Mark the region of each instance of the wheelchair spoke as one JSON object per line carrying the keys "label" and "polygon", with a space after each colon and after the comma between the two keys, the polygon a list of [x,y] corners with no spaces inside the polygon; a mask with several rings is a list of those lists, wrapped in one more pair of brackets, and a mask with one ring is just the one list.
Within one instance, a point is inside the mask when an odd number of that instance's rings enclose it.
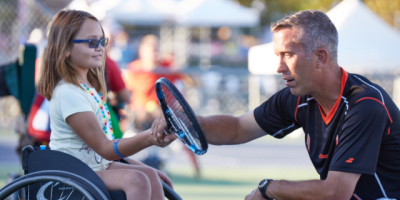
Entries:
{"label": "wheelchair spoke", "polygon": [[71,195],[74,191],[76,189],[73,189],[69,195],[66,200],[68,200]]}
{"label": "wheelchair spoke", "polygon": [[65,187],[65,182],[64,184],[64,190],[62,190],[61,194],[59,199],[62,199],[62,196],[66,186]]}

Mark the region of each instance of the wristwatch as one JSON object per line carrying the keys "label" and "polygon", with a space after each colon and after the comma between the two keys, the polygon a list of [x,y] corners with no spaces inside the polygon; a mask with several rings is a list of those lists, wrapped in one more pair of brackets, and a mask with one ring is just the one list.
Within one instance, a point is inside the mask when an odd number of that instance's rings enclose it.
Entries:
{"label": "wristwatch", "polygon": [[263,179],[259,184],[258,186],[259,190],[263,197],[267,200],[273,200],[273,199],[268,197],[266,193],[266,189],[268,185],[272,180],[273,179]]}

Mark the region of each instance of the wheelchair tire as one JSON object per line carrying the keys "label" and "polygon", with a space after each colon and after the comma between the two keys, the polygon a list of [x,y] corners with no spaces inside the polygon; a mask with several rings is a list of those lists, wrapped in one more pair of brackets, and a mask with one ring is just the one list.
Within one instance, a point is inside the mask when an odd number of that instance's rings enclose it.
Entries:
{"label": "wheelchair tire", "polygon": [[108,200],[107,196],[94,184],[85,178],[76,174],[70,172],[57,170],[45,170],[41,171],[30,173],[24,176],[31,177],[39,175],[50,175],[59,176],[71,179],[78,183],[93,195],[95,199],[104,200]]}
{"label": "wheelchair tire", "polygon": [[55,181],[66,185],[73,188],[72,193],[75,189],[79,191],[85,198],[91,199],[108,200],[105,194],[93,184],[86,179],[78,175],[71,173],[63,171],[53,170],[45,170],[31,173],[23,176],[8,184],[0,190],[0,199],[7,198],[11,200],[19,194],[17,193],[26,194],[26,192],[20,192],[22,188],[30,188],[26,186],[32,185],[39,182],[46,181]]}
{"label": "wheelchair tire", "polygon": [[[61,183],[62,183],[77,190],[86,198],[90,200],[95,200],[91,194],[79,184],[72,180],[71,179],[58,176],[42,175],[37,175],[39,176],[31,177],[21,177],[21,179],[16,180],[7,185],[3,188],[0,191],[0,199],[10,199],[15,197],[15,193],[22,194],[25,192],[20,192],[21,190],[27,192],[25,191],[29,191],[29,186],[35,183],[41,182],[44,181],[55,181]],[[19,199],[26,199],[22,197],[21,197],[17,197]],[[28,199],[30,199],[29,197],[28,195]],[[68,199],[68,195],[66,199]]]}

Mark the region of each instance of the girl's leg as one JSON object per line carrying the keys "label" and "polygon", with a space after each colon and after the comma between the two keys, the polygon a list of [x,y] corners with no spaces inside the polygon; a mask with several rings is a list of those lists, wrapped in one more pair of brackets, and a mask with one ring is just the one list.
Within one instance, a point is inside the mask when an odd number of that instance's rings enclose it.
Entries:
{"label": "girl's leg", "polygon": [[140,199],[146,200],[150,200],[151,196],[151,188],[150,181],[146,174],[138,170],[128,169],[119,169],[117,170],[106,170],[96,171],[96,174],[101,178],[105,185],[108,190],[122,190],[126,193],[127,200]]}
{"label": "girl's leg", "polygon": [[163,189],[160,178],[159,177],[154,169],[150,167],[142,165],[135,165],[122,163],[114,162],[108,167],[107,171],[120,170],[128,170],[139,171],[145,174],[148,178],[150,182],[151,188],[151,200],[164,200],[164,194]]}

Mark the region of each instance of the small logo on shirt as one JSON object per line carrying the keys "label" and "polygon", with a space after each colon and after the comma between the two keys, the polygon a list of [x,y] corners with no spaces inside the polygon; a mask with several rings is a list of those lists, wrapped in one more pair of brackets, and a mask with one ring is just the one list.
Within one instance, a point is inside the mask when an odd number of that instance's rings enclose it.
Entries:
{"label": "small logo on shirt", "polygon": [[320,159],[327,159],[328,158],[328,154],[325,155],[321,154],[319,156]]}
{"label": "small logo on shirt", "polygon": [[352,163],[354,159],[355,158],[350,158],[345,162],[348,163]]}

